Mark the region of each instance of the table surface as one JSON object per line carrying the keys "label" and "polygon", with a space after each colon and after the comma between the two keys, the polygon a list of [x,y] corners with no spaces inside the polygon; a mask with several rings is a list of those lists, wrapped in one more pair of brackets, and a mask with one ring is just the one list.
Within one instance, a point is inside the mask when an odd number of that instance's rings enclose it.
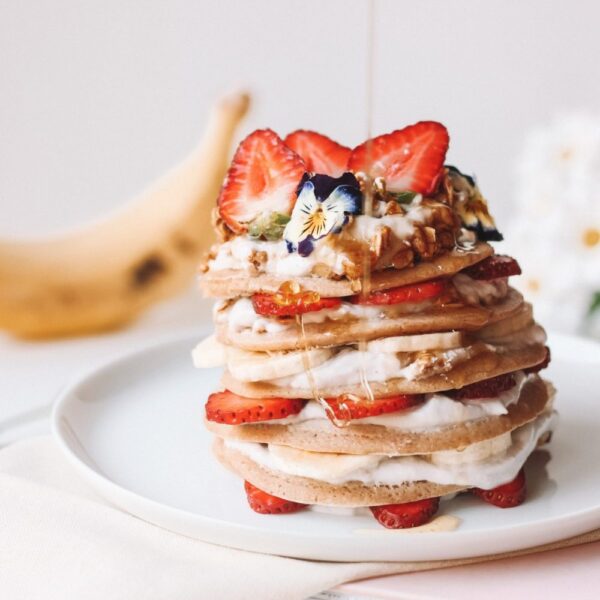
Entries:
{"label": "table surface", "polygon": [[[125,352],[186,333],[201,332],[210,329],[210,302],[199,299],[194,290],[178,298],[159,306],[124,330],[112,333],[58,341],[30,342],[0,336],[0,379],[2,386],[0,393],[0,445],[31,434],[50,430],[48,418],[52,401],[61,388],[80,373]],[[345,584],[323,597],[367,599],[424,599],[439,598],[464,600],[466,590],[469,597],[485,596],[486,600],[527,597],[597,599],[600,586],[600,543],[528,556],[441,570],[384,577]]]}

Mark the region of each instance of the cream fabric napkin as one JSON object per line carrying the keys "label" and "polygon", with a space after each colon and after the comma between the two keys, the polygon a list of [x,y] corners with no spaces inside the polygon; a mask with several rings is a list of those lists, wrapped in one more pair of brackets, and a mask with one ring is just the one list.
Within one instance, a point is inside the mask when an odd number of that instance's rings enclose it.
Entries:
{"label": "cream fabric napkin", "polygon": [[[215,546],[166,531],[121,511],[100,498],[72,469],[48,435],[16,443],[0,451],[0,597],[15,600],[53,600],[58,599],[97,600],[246,600],[253,597],[262,600],[301,600],[346,581],[372,576],[452,566],[487,559],[418,563],[337,563],[308,561],[263,555]],[[600,540],[599,530],[538,550]]]}

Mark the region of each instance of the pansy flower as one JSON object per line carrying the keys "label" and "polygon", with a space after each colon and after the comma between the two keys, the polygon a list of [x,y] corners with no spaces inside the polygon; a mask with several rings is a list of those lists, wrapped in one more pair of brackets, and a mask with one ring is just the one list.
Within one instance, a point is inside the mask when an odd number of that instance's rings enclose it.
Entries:
{"label": "pansy flower", "polygon": [[297,199],[293,209],[290,222],[286,226],[283,235],[289,252],[297,251],[301,256],[308,256],[313,250],[315,241],[331,233],[339,233],[348,221],[349,215],[361,213],[362,197],[359,184],[352,173],[348,172],[337,178],[321,174],[310,175],[306,173],[298,186]]}

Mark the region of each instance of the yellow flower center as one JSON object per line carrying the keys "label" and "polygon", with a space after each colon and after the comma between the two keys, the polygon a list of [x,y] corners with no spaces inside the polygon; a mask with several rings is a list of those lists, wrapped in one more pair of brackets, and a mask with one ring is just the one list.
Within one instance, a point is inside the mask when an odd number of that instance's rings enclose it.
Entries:
{"label": "yellow flower center", "polygon": [[596,228],[589,228],[583,231],[582,240],[584,245],[589,248],[593,248],[600,243],[600,230]]}
{"label": "yellow flower center", "polygon": [[527,280],[527,285],[530,291],[535,293],[539,291],[541,286],[539,281],[535,279],[531,278]]}

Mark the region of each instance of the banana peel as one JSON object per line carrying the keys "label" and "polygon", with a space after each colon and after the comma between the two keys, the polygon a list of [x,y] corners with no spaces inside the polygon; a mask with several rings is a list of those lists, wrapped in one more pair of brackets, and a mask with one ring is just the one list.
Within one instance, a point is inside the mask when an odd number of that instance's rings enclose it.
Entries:
{"label": "banana peel", "polygon": [[235,131],[247,111],[250,99],[247,94],[236,94],[222,99],[213,106],[202,142],[188,157],[128,204],[102,220],[62,235],[34,240],[0,240],[0,328],[22,338],[49,338],[87,334],[114,329],[127,324],[155,303],[172,296],[189,286],[196,271],[198,261],[213,241],[210,214],[227,170]]}

